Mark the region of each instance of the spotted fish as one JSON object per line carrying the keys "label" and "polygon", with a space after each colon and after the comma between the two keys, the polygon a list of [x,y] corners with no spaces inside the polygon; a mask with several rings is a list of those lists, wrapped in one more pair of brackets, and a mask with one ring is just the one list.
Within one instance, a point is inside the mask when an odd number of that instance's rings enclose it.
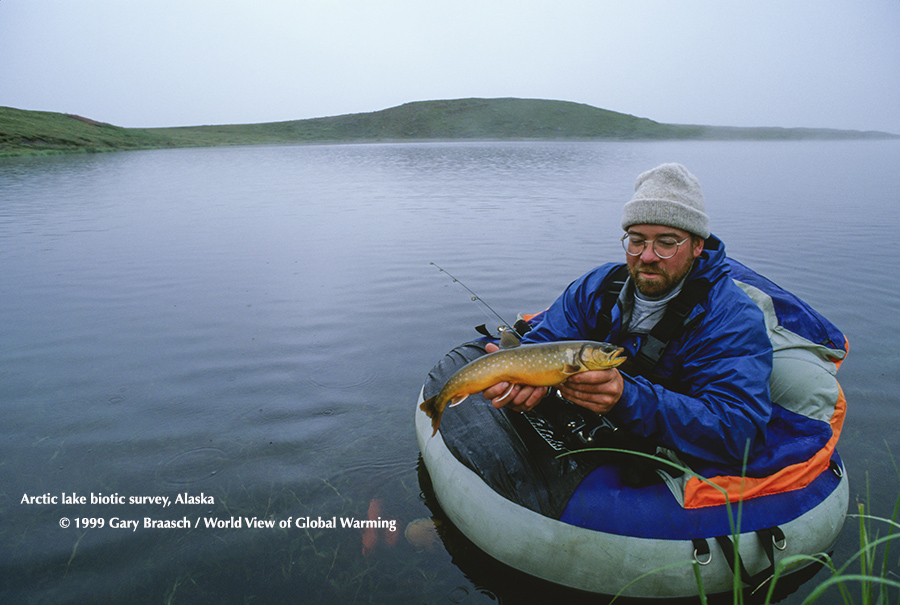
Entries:
{"label": "spotted fish", "polygon": [[438,394],[424,401],[419,407],[432,419],[433,435],[437,432],[442,414],[446,407],[458,405],[471,394],[478,393],[493,385],[503,382],[514,384],[537,386],[553,386],[564,382],[569,376],[586,371],[613,368],[624,362],[625,358],[620,356],[624,349],[608,343],[591,341],[561,341],[555,342],[523,345],[512,348],[501,349],[473,360],[458,370],[445,384]]}

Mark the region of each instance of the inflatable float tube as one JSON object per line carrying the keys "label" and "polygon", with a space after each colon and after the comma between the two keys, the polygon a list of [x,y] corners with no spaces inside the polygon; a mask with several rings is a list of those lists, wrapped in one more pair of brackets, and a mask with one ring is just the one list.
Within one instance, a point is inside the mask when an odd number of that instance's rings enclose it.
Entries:
{"label": "inflatable float tube", "polygon": [[[585,464],[576,460],[581,454],[560,457],[550,448],[533,447],[531,429],[521,427],[521,414],[493,409],[488,402],[476,394],[444,413],[439,430],[433,435],[431,421],[419,407],[425,397],[433,395],[453,372],[469,360],[483,353],[483,342],[476,341],[456,347],[435,366],[419,395],[414,422],[422,457],[438,502],[451,522],[480,549],[498,561],[527,574],[567,587],[600,594],[655,598],[695,597],[699,592],[692,562],[697,560],[706,595],[734,590],[734,535],[726,506],[711,506],[698,509],[684,509],[665,481],[633,488],[623,483],[620,466],[614,462]],[[745,500],[740,506],[739,564],[744,568],[744,582],[755,587],[770,577],[774,564],[790,556],[825,553],[834,545],[843,525],[849,497],[848,481],[837,453],[832,454],[830,466],[804,488]],[[738,515],[738,505],[731,505],[733,517]]]}

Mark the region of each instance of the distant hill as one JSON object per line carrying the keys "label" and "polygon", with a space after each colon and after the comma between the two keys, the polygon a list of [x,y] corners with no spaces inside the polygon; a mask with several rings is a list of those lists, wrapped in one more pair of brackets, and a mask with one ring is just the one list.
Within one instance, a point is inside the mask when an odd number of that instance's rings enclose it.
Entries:
{"label": "distant hill", "polygon": [[48,112],[23,110],[0,106],[0,156],[34,153],[91,152],[163,147],[172,144],[169,138],[143,130],[122,128],[78,116]]}
{"label": "distant hill", "polygon": [[141,129],[123,128],[73,115],[0,107],[0,155],[57,152],[92,152],[114,150],[233,145],[434,140],[654,140],[677,139],[720,140],[775,140],[900,138],[889,133],[797,128],[748,128],[663,124],[651,120],[566,101],[505,98],[501,99],[466,99],[414,102],[380,111],[274,123]]}

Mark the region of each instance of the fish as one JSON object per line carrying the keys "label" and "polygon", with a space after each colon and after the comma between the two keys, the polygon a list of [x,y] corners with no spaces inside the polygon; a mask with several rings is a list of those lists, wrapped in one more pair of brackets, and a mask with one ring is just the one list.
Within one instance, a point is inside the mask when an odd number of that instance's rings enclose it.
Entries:
{"label": "fish", "polygon": [[560,341],[554,342],[522,345],[498,350],[471,361],[454,373],[437,394],[424,401],[419,407],[431,420],[434,436],[437,432],[444,409],[461,404],[469,395],[481,392],[487,388],[500,382],[536,386],[554,386],[560,384],[573,375],[586,371],[613,368],[624,362],[623,349],[610,343],[593,341]]}
{"label": "fish", "polygon": [[[362,543],[362,555],[368,556],[374,553],[381,543],[391,547],[395,545],[399,537],[399,532],[389,529],[373,527],[370,523],[364,530],[361,537]],[[382,521],[382,499],[375,498],[370,501],[367,513],[367,517],[369,521]]]}

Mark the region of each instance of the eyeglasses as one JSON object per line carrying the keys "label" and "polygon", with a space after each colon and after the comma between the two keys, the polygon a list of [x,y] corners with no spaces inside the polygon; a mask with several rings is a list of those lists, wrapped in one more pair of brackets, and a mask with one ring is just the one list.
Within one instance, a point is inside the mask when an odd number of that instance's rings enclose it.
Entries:
{"label": "eyeglasses", "polygon": [[640,256],[643,252],[648,244],[652,244],[652,251],[661,259],[667,259],[672,257],[677,253],[680,246],[690,239],[690,236],[680,241],[670,236],[661,237],[654,240],[648,240],[634,234],[626,233],[621,239],[623,247],[626,253],[631,256]]}

